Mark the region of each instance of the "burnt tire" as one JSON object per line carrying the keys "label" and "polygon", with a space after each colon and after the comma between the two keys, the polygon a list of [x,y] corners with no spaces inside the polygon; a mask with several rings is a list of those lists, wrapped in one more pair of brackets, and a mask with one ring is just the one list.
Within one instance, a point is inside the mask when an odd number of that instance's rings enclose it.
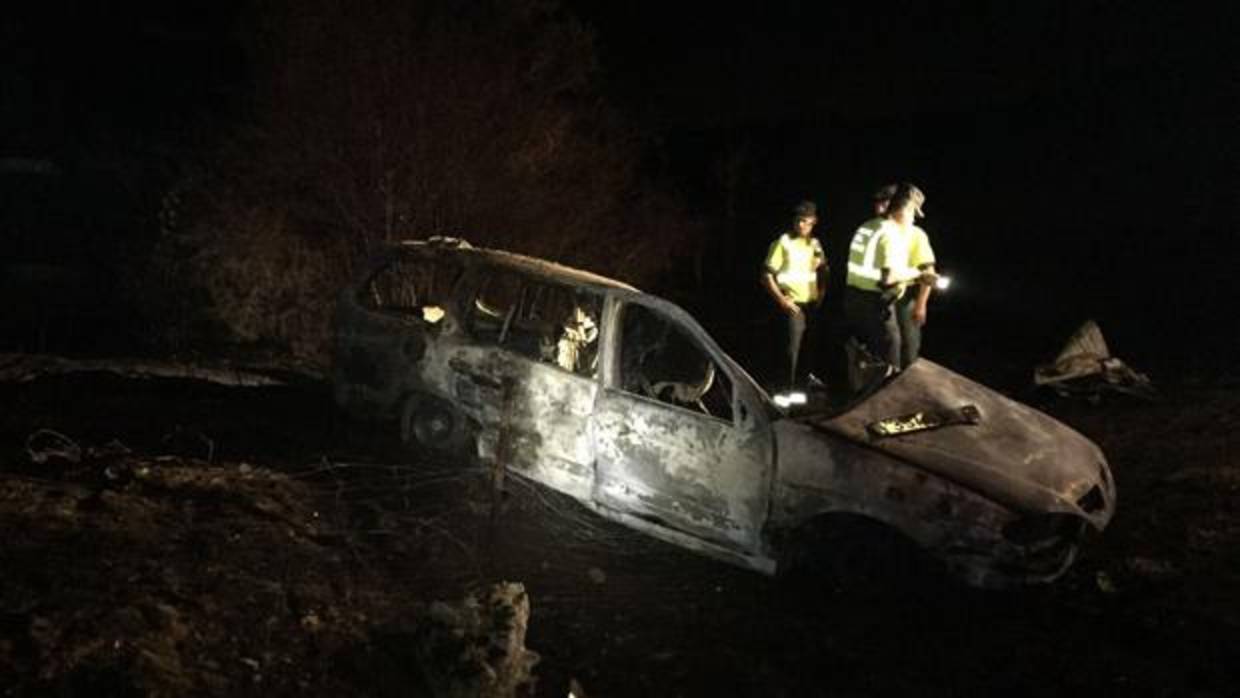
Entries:
{"label": "burnt tire", "polygon": [[421,456],[428,455],[464,458],[472,456],[473,434],[469,420],[448,402],[426,394],[414,394],[406,398],[401,411],[400,428],[401,441],[406,451],[413,455]]}

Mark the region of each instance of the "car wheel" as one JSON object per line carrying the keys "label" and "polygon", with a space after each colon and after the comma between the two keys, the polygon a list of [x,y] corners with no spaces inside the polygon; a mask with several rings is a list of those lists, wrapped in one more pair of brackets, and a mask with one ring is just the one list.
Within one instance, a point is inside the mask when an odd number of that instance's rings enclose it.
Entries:
{"label": "car wheel", "polygon": [[401,441],[407,450],[417,455],[444,455],[462,457],[470,455],[467,447],[471,444],[471,434],[467,418],[447,402],[425,394],[414,394],[407,398],[402,409],[401,426]]}

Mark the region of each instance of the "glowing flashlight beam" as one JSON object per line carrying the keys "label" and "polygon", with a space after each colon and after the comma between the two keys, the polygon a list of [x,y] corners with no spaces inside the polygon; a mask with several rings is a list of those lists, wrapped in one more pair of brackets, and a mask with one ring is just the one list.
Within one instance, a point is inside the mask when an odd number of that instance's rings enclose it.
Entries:
{"label": "glowing flashlight beam", "polygon": [[950,287],[951,283],[951,278],[947,276],[940,275],[935,282],[935,288],[939,290],[946,290]]}
{"label": "glowing flashlight beam", "polygon": [[803,405],[807,403],[807,395],[799,391],[791,391],[786,393],[777,394],[773,396],[774,403],[779,407],[785,409],[793,405]]}

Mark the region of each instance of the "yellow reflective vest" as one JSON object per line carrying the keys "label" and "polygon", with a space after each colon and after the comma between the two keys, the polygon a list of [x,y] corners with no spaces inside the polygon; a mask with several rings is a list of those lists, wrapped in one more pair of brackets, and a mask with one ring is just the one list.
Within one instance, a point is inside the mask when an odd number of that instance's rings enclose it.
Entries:
{"label": "yellow reflective vest", "polygon": [[774,276],[779,288],[795,302],[803,304],[813,302],[819,299],[818,268],[826,264],[826,256],[820,243],[815,237],[803,238],[786,233],[773,242],[766,257],[766,270]]}
{"label": "yellow reflective vest", "polygon": [[877,265],[878,242],[882,231],[886,227],[887,221],[881,218],[873,218],[862,224],[855,233],[850,244],[846,286],[860,290],[878,292],[881,277],[881,267]]}
{"label": "yellow reflective vest", "polygon": [[924,230],[917,226],[912,226],[909,253],[908,265],[914,269],[921,269],[926,266],[936,264],[936,259],[927,234]]}
{"label": "yellow reflective vest", "polygon": [[854,235],[850,245],[847,282],[847,286],[861,290],[878,292],[883,268],[890,269],[888,283],[905,283],[918,277],[917,266],[923,263],[933,263],[933,253],[924,232],[915,226],[903,227],[890,220],[874,218],[861,225]]}

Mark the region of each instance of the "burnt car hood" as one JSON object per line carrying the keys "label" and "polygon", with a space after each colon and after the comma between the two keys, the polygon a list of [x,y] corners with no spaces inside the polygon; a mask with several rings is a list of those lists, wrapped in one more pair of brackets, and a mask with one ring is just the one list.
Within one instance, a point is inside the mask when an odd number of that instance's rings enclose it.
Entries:
{"label": "burnt car hood", "polygon": [[[798,421],[882,452],[979,492],[1024,513],[1059,512],[1081,515],[1101,530],[1113,513],[1115,493],[1108,465],[1099,448],[1084,436],[1050,417],[923,358],[860,403],[840,415],[792,417]],[[970,405],[977,409],[975,423],[951,425],[892,436],[874,437],[868,427],[881,420],[918,413],[955,413]]]}

